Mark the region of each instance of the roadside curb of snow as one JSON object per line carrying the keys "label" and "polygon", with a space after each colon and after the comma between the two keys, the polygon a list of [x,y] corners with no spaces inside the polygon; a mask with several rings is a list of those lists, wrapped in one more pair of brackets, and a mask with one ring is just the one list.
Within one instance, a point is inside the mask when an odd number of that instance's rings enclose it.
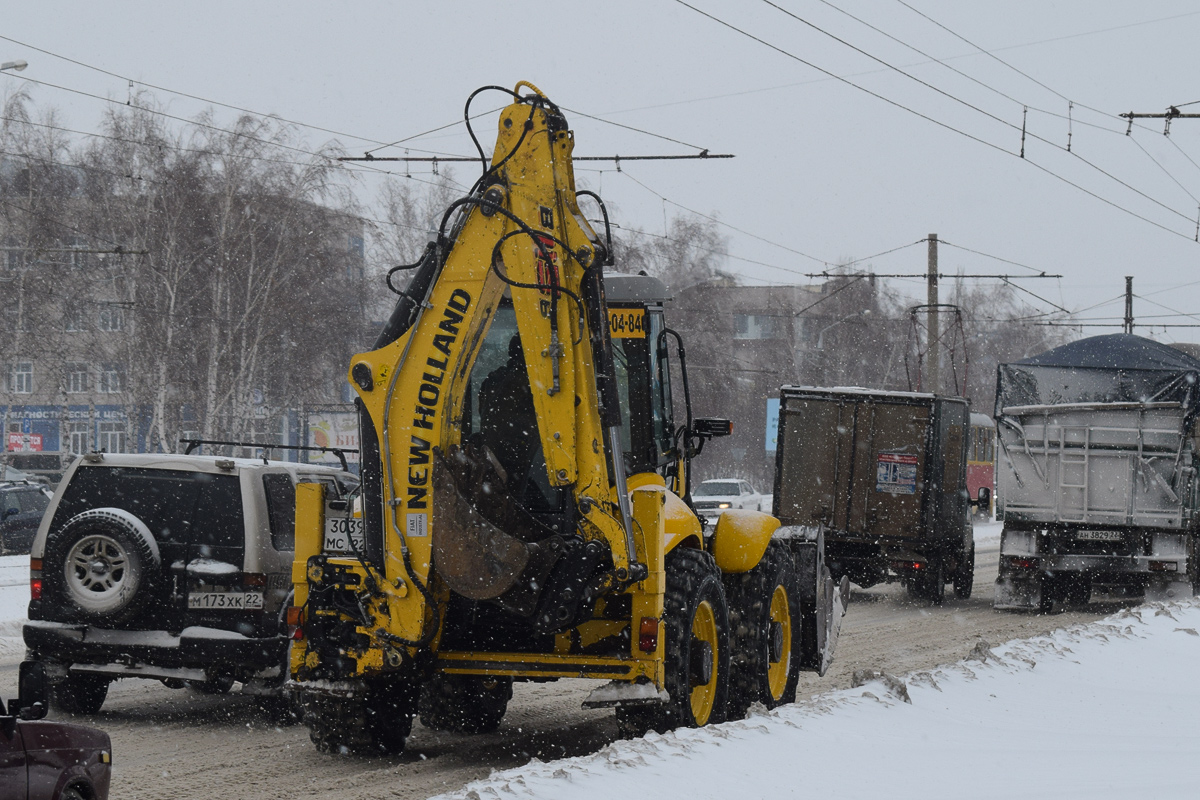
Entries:
{"label": "roadside curb of snow", "polygon": [[[507,800],[544,796],[545,781],[566,781],[565,790],[574,780],[609,771],[652,767],[654,761],[690,758],[711,743],[767,733],[774,727],[804,728],[819,718],[867,703],[889,706],[920,703],[920,697],[912,698],[912,692],[921,689],[941,690],[941,684],[961,679],[973,681],[992,673],[1034,672],[1039,661],[1064,660],[1079,663],[1071,646],[1085,642],[1148,638],[1147,626],[1162,616],[1174,621],[1178,612],[1200,607],[1200,597],[1183,601],[1147,604],[1119,611],[1108,617],[1088,623],[1079,623],[1028,639],[1018,639],[994,646],[980,639],[962,661],[896,677],[873,669],[856,674],[855,688],[830,691],[798,703],[768,711],[757,705],[746,719],[698,729],[681,729],[663,734],[650,733],[639,739],[615,741],[590,755],[545,762],[535,758],[523,766],[493,772],[487,777],[430,800]],[[1174,627],[1173,631],[1200,637],[1192,627]]]}

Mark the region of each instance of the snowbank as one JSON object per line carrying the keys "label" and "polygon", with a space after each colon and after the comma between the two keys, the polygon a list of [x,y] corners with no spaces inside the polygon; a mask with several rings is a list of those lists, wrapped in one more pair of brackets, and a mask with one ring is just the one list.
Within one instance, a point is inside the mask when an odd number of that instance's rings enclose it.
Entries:
{"label": "snowbank", "polygon": [[25,648],[20,634],[26,619],[29,600],[29,555],[0,557],[0,662],[9,662],[15,654],[17,661],[24,657]]}
{"label": "snowbank", "polygon": [[995,647],[980,642],[964,662],[930,671],[871,683],[733,723],[614,743],[594,755],[509,769],[440,797],[473,800],[568,797],[578,800],[624,797],[749,798],[754,797],[927,798],[941,794],[977,798],[1107,798],[1192,796],[1200,773],[1194,754],[1200,751],[1200,684],[1194,677],[1200,654],[1200,601],[1178,604],[1151,604],[1123,611],[1101,621]]}

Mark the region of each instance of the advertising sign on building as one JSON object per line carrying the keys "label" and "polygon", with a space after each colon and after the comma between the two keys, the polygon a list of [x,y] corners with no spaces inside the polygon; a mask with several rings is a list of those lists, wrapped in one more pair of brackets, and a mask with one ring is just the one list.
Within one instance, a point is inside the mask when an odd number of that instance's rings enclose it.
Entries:
{"label": "advertising sign on building", "polygon": [[23,433],[9,433],[7,440],[7,450],[11,452],[43,452],[43,439],[41,434]]}
{"label": "advertising sign on building", "polygon": [[[315,447],[330,447],[357,450],[359,446],[358,424],[357,415],[352,412],[315,412],[308,415],[308,445]],[[336,465],[341,464],[333,453],[309,453],[309,462]],[[358,453],[346,453],[347,462],[354,463],[358,461]]]}

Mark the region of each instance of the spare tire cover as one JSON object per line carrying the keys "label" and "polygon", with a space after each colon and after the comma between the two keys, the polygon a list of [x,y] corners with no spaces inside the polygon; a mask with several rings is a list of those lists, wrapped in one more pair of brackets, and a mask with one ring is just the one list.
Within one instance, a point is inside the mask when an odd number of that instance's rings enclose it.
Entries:
{"label": "spare tire cover", "polygon": [[123,622],[134,616],[148,597],[162,564],[159,549],[147,526],[137,517],[124,509],[104,507],[77,514],[48,536],[43,565],[43,575],[48,592],[53,592],[82,618],[91,621]]}

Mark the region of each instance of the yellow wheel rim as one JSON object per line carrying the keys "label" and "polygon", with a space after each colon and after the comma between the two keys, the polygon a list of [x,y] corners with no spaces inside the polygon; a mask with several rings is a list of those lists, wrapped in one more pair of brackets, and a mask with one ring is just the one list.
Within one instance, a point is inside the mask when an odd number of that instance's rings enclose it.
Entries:
{"label": "yellow wheel rim", "polygon": [[771,696],[775,700],[780,700],[783,696],[789,678],[792,635],[792,623],[787,591],[783,585],[777,585],[773,593],[770,606],[770,619],[772,629],[777,622],[782,627],[782,647],[777,661],[770,661],[768,667],[768,684]]}
{"label": "yellow wheel rim", "polygon": [[692,638],[709,644],[712,659],[710,680],[706,683],[693,685],[690,694],[690,704],[693,718],[697,725],[706,725],[712,713],[716,697],[718,681],[721,676],[717,675],[719,662],[718,653],[718,634],[715,613],[709,601],[704,601],[697,607],[692,626]]}

